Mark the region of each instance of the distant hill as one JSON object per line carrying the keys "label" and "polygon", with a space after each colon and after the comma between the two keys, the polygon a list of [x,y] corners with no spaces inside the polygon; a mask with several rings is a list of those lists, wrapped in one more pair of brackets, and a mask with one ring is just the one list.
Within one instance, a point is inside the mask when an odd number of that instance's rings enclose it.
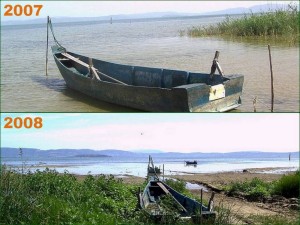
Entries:
{"label": "distant hill", "polygon": [[239,14],[258,13],[271,11],[275,11],[279,9],[285,9],[287,6],[287,4],[264,4],[262,5],[258,5],[247,8],[243,7],[232,8],[224,10],[217,11],[206,13],[206,15],[224,15],[229,14],[227,15],[234,14]]}
{"label": "distant hill", "polygon": [[[249,157],[254,158],[263,158],[267,157],[270,158],[283,157],[287,157],[290,153],[292,158],[299,158],[299,152],[289,152],[291,153],[284,152],[280,153],[276,152],[268,152],[252,151],[221,153],[200,153],[202,152],[190,153],[165,152],[158,150],[144,150],[132,152],[133,151],[128,151],[112,149],[102,150],[80,149],[58,149],[42,150],[31,148],[22,148],[22,156],[24,159],[29,158],[41,158],[50,157],[54,158],[69,157],[114,157],[118,156],[127,157],[144,157],[150,154],[154,157],[156,156],[170,158],[189,158],[191,159],[199,157],[204,158],[245,158]],[[1,158],[20,158],[20,152],[19,148],[15,148],[1,147]]]}
{"label": "distant hill", "polygon": [[[127,14],[121,14],[105,16],[93,17],[55,17],[51,18],[53,23],[87,22],[85,21],[96,22],[110,22],[111,17],[113,21],[124,21],[129,20],[131,21],[149,19],[164,19],[168,18],[189,17],[201,17],[223,15],[240,14],[251,13],[256,13],[269,11],[273,11],[287,7],[287,4],[266,4],[262,5],[258,5],[248,8],[240,7],[217,11],[213,11],[204,13],[190,13],[168,12],[151,12],[147,13]],[[19,20],[1,21],[1,25],[15,25],[36,24],[45,24],[47,20],[44,18],[37,18],[39,19]]]}

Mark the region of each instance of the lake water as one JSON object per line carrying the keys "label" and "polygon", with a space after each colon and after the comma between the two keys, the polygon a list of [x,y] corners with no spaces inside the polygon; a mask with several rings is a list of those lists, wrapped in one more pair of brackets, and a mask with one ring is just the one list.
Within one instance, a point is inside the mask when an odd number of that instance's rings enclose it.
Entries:
{"label": "lake water", "polygon": [[[73,174],[85,175],[89,173],[94,174],[133,175],[136,176],[145,177],[146,175],[148,162],[148,155],[136,156],[132,157],[124,156],[100,157],[61,157],[33,158],[20,160],[20,158],[2,158],[2,164],[18,167],[25,163],[25,168],[30,169],[33,171],[37,169],[43,170],[48,167],[62,173],[66,170]],[[288,160],[288,153],[286,156],[274,157],[262,157],[259,155],[251,157],[225,158],[207,157],[208,158],[199,157],[194,157],[191,159],[187,156],[183,157],[169,157],[156,155],[153,159],[154,160],[154,164],[162,169],[164,164],[165,174],[168,175],[203,173],[212,173],[234,171],[242,171],[243,169],[256,168],[277,168],[273,170],[265,171],[268,173],[284,173],[290,171],[294,171],[299,168],[299,157],[292,157],[291,161]],[[186,166],[184,163],[185,160],[197,160],[199,164],[196,166]]]}
{"label": "lake water", "polygon": [[[236,111],[247,112],[253,112],[253,100],[257,95],[257,111],[270,111],[270,73],[267,43],[255,41],[248,42],[240,40],[233,41],[215,37],[195,38],[180,36],[179,31],[196,26],[216,23],[224,19],[224,17],[216,17],[214,18],[178,18],[159,20],[108,23],[92,23],[88,22],[64,24],[56,24],[53,19],[55,34],[60,43],[70,51],[95,58],[125,64],[203,72],[209,72],[216,49],[220,51],[219,61],[225,74],[243,74],[245,78],[243,99],[243,105]],[[45,77],[46,25],[1,26],[1,107],[3,112],[129,112],[135,110],[99,101],[82,95],[67,88],[64,81],[59,72],[49,50],[49,77]],[[275,101],[274,111],[281,112],[299,112],[299,47],[271,43],[274,75]],[[53,44],[52,37],[49,38]]]}

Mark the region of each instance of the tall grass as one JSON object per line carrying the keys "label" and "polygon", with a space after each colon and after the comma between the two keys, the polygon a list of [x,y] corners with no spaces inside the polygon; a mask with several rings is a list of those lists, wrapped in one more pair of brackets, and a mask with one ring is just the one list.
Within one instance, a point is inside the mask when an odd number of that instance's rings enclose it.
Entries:
{"label": "tall grass", "polygon": [[[282,38],[290,41],[297,42],[299,39],[299,12],[297,6],[291,4],[285,9],[281,9],[274,12],[265,12],[258,14],[251,13],[250,15],[245,15],[241,18],[236,19],[228,16],[225,20],[221,22],[216,25],[211,25],[207,27],[194,27],[187,30],[188,36],[193,37],[206,36],[217,35],[224,36],[247,37],[252,37],[275,38]],[[180,33],[182,36],[182,31]]]}
{"label": "tall grass", "polygon": [[284,175],[276,184],[274,187],[273,192],[274,194],[281,195],[288,198],[292,197],[299,198],[300,180],[300,174],[299,170],[294,174]]}
{"label": "tall grass", "polygon": [[[125,185],[122,181],[111,176],[107,176],[103,175],[95,176],[88,175],[83,181],[78,181],[75,176],[68,173],[60,174],[54,170],[47,169],[43,171],[38,171],[34,173],[11,170],[1,165],[0,196],[0,224],[102,224],[106,225],[125,224],[152,224],[153,220],[143,210],[137,210],[137,195],[138,187],[134,185]],[[217,213],[215,224],[231,224],[236,213],[230,209],[219,205],[216,207]],[[297,172],[298,180],[287,175],[278,181],[278,190],[285,190],[279,193],[291,192],[285,187],[295,187],[297,181],[299,186],[299,172]],[[191,195],[186,189],[183,181],[168,180],[168,184],[180,192]],[[166,217],[165,224],[190,224],[186,221],[177,220],[175,217],[170,218]],[[250,186],[264,186],[263,181],[255,180],[251,182]],[[237,184],[235,190],[241,189]]]}
{"label": "tall grass", "polygon": [[263,200],[266,197],[270,197],[274,195],[278,195],[289,198],[294,197],[299,198],[300,178],[300,172],[296,171],[295,173],[287,175],[283,175],[279,180],[271,182],[266,182],[258,178],[254,178],[250,181],[238,182],[233,182],[226,187],[226,192],[227,190],[228,195],[243,194],[248,200],[259,201]]}
{"label": "tall grass", "polygon": [[134,220],[137,201],[136,195],[137,187],[130,185],[124,185],[120,180],[116,179],[112,176],[103,176],[94,177],[90,175],[82,182],[78,182],[74,176],[67,173],[60,174],[53,170],[38,171],[35,173],[21,174],[2,167],[1,171],[0,194],[0,224],[114,224],[117,222],[130,223]]}

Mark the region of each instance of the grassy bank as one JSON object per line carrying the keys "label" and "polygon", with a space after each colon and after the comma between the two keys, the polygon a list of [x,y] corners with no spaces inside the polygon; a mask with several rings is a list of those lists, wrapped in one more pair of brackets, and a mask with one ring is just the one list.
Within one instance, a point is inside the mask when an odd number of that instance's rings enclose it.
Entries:
{"label": "grassy bank", "polygon": [[300,176],[300,172],[296,171],[295,173],[283,176],[278,180],[271,182],[266,182],[260,179],[256,178],[249,181],[239,182],[233,182],[225,188],[228,194],[229,195],[242,195],[249,200],[254,201],[263,201],[265,198],[275,196],[280,196],[288,198],[299,198]]}
{"label": "grassy bank", "polygon": [[[21,171],[13,171],[1,166],[0,194],[0,224],[101,224],[108,225],[134,224],[138,225],[153,224],[153,221],[142,211],[137,209],[137,194],[139,187],[138,185],[126,184],[120,179],[104,175],[94,176],[88,175],[83,179],[78,180],[75,176],[68,173],[60,174],[54,170],[38,171],[34,173],[30,173],[22,174]],[[230,209],[221,205],[215,207],[218,214],[216,219],[215,224],[231,224],[233,214]],[[290,192],[290,189],[286,190],[285,187],[290,185],[295,182],[288,175],[278,181],[278,194],[282,193]],[[193,197],[191,193],[185,188],[185,183],[181,181],[168,180],[167,183],[175,189],[184,194]],[[164,222],[166,224],[188,224],[185,222],[172,219]],[[282,223],[275,216],[272,222]]]}
{"label": "grassy bank", "polygon": [[296,43],[299,39],[299,12],[297,6],[289,5],[287,9],[281,9],[274,12],[267,12],[256,14],[244,15],[244,17],[236,19],[236,18],[227,17],[224,21],[219,23],[215,25],[211,25],[207,27],[194,27],[184,32],[182,30],[180,33],[182,36],[185,32],[186,34],[191,37],[208,36],[223,36],[240,37],[263,38],[275,38],[282,39],[287,41]]}
{"label": "grassy bank", "polygon": [[0,196],[0,224],[115,224],[118,222],[127,223],[131,223],[135,221],[135,213],[137,201],[136,194],[138,187],[131,185],[123,185],[122,181],[111,176],[100,176],[94,177],[90,175],[80,182],[72,175],[67,173],[60,174],[53,170],[48,169],[42,172],[30,173],[26,175],[10,171],[2,167],[1,173]]}

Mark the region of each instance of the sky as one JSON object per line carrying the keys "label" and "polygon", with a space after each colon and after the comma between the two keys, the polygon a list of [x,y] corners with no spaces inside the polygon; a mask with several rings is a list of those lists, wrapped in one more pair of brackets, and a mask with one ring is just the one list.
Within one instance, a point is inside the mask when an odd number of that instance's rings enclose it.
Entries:
{"label": "sky", "polygon": [[8,4],[19,4],[23,5],[28,4],[34,5],[35,4],[43,4],[39,18],[44,18],[48,15],[52,17],[92,17],[122,14],[131,14],[153,12],[169,12],[192,13],[202,13],[222,10],[230,8],[243,7],[250,7],[255,5],[268,4],[280,4],[284,3],[286,4],[293,1],[268,1],[263,1],[1,1],[1,21],[16,20],[20,20],[33,19],[38,18],[33,16],[27,17],[23,16],[15,17],[11,17],[3,16],[4,6]]}
{"label": "sky", "polygon": [[28,116],[33,118],[39,116],[43,118],[43,127],[40,129],[6,129],[1,126],[1,147],[7,147],[38,148],[43,150],[50,149],[60,149],[64,148],[71,149],[88,149],[101,150],[108,149],[131,150],[160,150],[168,152],[222,152],[245,151],[286,152],[299,151],[299,115],[295,113],[260,114],[248,113],[233,114],[193,113],[99,113],[56,113],[26,114],[11,113],[7,114],[1,114],[2,125],[5,117],[9,116],[14,118],[18,116],[24,118]]}

